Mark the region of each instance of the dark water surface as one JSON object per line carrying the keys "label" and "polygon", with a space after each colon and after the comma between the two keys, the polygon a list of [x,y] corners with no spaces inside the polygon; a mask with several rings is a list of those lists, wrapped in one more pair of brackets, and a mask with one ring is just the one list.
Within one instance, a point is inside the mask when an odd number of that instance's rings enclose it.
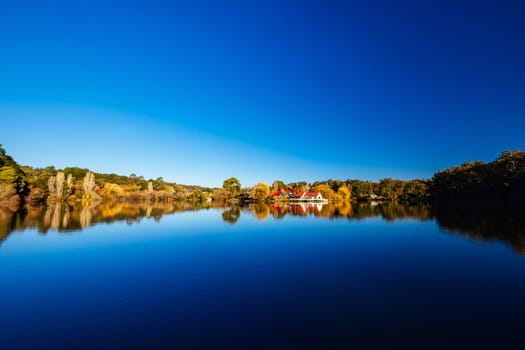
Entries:
{"label": "dark water surface", "polygon": [[249,208],[199,209],[170,205],[149,205],[142,206],[109,205],[99,208],[35,208],[19,213],[0,211],[0,349],[197,349],[301,349],[434,348],[438,349],[471,348],[523,348],[525,323],[525,232],[522,218],[516,215],[488,213],[431,213],[427,208],[390,205],[354,208],[321,206],[285,207],[253,206]]}

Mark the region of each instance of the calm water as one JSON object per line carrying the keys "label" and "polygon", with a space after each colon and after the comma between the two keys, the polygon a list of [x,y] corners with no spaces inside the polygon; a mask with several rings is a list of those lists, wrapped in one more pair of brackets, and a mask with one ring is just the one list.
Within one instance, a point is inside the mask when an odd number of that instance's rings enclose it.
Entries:
{"label": "calm water", "polygon": [[258,205],[247,208],[192,208],[187,205],[152,205],[148,206],[106,205],[91,209],[55,208],[34,208],[19,214],[0,209],[0,340],[2,349],[115,349],[126,348],[161,349],[235,349],[316,348],[320,349],[413,348],[522,348],[525,344],[522,334],[525,327],[525,226],[522,217],[491,213],[431,213],[425,208],[388,205],[371,207],[272,207]]}

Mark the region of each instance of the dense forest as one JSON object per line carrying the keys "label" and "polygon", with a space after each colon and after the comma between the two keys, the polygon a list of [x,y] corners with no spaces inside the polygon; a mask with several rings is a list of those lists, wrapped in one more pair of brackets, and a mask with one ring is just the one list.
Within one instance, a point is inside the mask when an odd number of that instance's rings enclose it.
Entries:
{"label": "dense forest", "polygon": [[512,209],[525,208],[525,153],[518,150],[504,152],[499,158],[487,164],[479,161],[465,163],[461,165],[437,172],[429,182],[429,191],[434,205],[442,207],[468,207],[489,209],[494,207]]}
{"label": "dense forest", "polygon": [[71,205],[89,205],[103,201],[130,202],[164,202],[179,201],[197,203],[212,202],[218,205],[224,205],[249,199],[256,202],[267,201],[270,194],[275,191],[313,191],[321,193],[324,198],[333,203],[379,201],[386,201],[406,203],[431,203],[437,207],[469,206],[474,207],[521,208],[525,207],[525,154],[519,150],[505,152],[493,162],[485,163],[480,161],[470,162],[444,170],[436,172],[431,179],[399,180],[388,178],[376,182],[351,179],[318,181],[310,183],[304,181],[285,184],[279,180],[274,181],[271,186],[261,182],[251,187],[242,187],[240,182],[234,177],[224,180],[222,188],[211,188],[183,185],[165,181],[161,176],[156,179],[149,179],[133,174],[127,176],[112,174],[96,173],[84,168],[72,167],[57,169],[52,166],[41,168],[20,165],[0,146],[0,207],[18,208],[22,205],[36,205],[54,203],[67,203]]}

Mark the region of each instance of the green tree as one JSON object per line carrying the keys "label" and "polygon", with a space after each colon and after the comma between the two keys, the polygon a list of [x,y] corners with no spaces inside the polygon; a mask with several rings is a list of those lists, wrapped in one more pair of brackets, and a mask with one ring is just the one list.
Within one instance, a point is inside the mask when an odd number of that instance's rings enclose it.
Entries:
{"label": "green tree", "polygon": [[290,188],[283,182],[284,181],[279,180],[275,180],[272,185],[271,189],[274,191],[286,189]]}
{"label": "green tree", "polygon": [[386,178],[379,181],[379,195],[383,197],[391,200],[396,201],[403,191],[403,186],[402,182],[398,180],[394,180],[390,178]]}
{"label": "green tree", "polygon": [[501,207],[516,208],[525,208],[524,200],[525,196],[525,153],[518,150],[504,152],[499,158],[490,163],[470,162],[441,171],[436,172],[429,184],[429,190],[433,203],[445,206],[459,206],[497,208]]}
{"label": "green tree", "polygon": [[232,177],[223,181],[223,188],[231,193],[234,198],[238,192],[239,192],[241,188],[241,184],[239,180],[234,177]]}
{"label": "green tree", "polygon": [[363,200],[368,198],[370,194],[374,192],[374,184],[370,182],[366,181],[356,180],[351,180],[349,179],[345,181],[346,186],[351,189],[352,193],[352,197],[358,200]]}
{"label": "green tree", "polygon": [[421,180],[412,180],[410,181],[405,181],[403,184],[403,191],[399,199],[403,201],[416,203],[428,200],[428,186],[427,181]]}
{"label": "green tree", "polygon": [[297,182],[288,184],[288,187],[293,189],[296,190],[303,191],[307,191],[311,188],[310,187],[306,181],[301,181]]}
{"label": "green tree", "polygon": [[21,168],[15,160],[11,156],[7,155],[5,150],[0,143],[0,183],[13,185],[18,194],[24,193],[27,189],[27,183],[25,174]]}

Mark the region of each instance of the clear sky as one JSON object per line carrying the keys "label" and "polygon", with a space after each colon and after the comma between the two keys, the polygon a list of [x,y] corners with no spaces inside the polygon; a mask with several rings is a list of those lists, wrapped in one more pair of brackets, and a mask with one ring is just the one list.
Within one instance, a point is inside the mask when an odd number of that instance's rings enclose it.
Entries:
{"label": "clear sky", "polygon": [[82,166],[101,172],[131,173],[188,184],[220,186],[225,178],[236,175],[244,185],[279,179],[286,181],[357,178],[366,179],[431,177],[434,171],[470,160],[491,160],[507,149],[525,149],[525,2],[521,1],[239,1],[71,1],[3,1],[0,12],[0,142],[19,163],[37,166]]}

